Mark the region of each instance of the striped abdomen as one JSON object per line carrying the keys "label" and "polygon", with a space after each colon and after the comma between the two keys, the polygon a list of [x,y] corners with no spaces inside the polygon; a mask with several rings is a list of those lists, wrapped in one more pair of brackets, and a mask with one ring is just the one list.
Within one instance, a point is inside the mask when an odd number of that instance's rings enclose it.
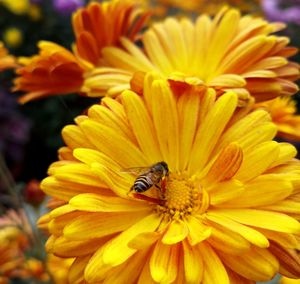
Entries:
{"label": "striped abdomen", "polygon": [[153,186],[153,181],[146,175],[140,175],[135,181],[133,186],[132,189],[137,192],[143,192],[147,190]]}

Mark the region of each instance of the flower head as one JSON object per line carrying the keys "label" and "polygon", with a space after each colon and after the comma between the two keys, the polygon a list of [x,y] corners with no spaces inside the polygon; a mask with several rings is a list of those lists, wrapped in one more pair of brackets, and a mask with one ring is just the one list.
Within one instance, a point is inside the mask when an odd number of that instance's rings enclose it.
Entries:
{"label": "flower head", "polygon": [[19,60],[24,66],[16,70],[19,77],[15,79],[15,86],[14,91],[22,90],[27,92],[27,94],[20,98],[20,102],[24,103],[34,98],[38,98],[50,95],[64,94],[66,93],[79,92],[83,79],[83,69],[74,55],[66,49],[54,43],[43,41],[39,43],[40,53],[32,58],[22,58]]}
{"label": "flower head", "polygon": [[296,101],[288,97],[278,97],[278,98],[268,101],[261,103],[255,105],[255,108],[263,108],[267,110],[270,114],[273,122],[277,125],[278,129],[277,136],[282,138],[296,141],[300,141],[300,116],[296,114],[297,112]]}
{"label": "flower head", "polygon": [[[30,58],[21,58],[20,62],[23,66],[17,70],[18,77],[15,81],[15,91],[25,91],[27,94],[20,98],[20,102],[25,103],[30,100],[50,95],[65,94],[76,92],[85,92],[83,85],[83,78],[89,77],[95,66],[99,65],[104,66],[101,52],[104,47],[109,46],[118,46],[120,37],[124,36],[132,40],[136,39],[138,33],[142,27],[149,14],[141,10],[135,1],[127,0],[126,1],[114,0],[115,1],[100,3],[92,2],[86,7],[80,9],[73,14],[73,25],[76,41],[74,45],[74,53],[54,43],[44,41],[39,43],[39,54]],[[114,85],[118,85],[118,77]],[[104,72],[110,72],[108,67]],[[103,88],[107,89],[106,84]]]}
{"label": "flower head", "polygon": [[12,68],[16,67],[16,61],[14,57],[10,55],[9,55],[7,50],[2,42],[0,42],[0,72],[6,69]]}
{"label": "flower head", "polygon": [[[216,92],[212,89],[200,89],[196,86],[173,92],[168,83],[151,74],[146,74],[142,97],[129,90],[122,93],[117,100],[105,97],[100,104],[92,106],[86,115],[76,118],[77,125],[66,126],[62,133],[67,146],[60,150],[60,161],[54,163],[49,169],[50,176],[43,180],[41,187],[45,193],[64,203],[42,218],[44,224],[47,219],[50,237],[46,245],[48,251],[60,257],[75,257],[69,272],[69,282],[79,281],[117,283],[241,283],[248,281],[268,281],[283,267],[287,270],[288,265],[280,260],[280,254],[273,253],[272,247],[283,250],[299,248],[299,243],[295,236],[300,230],[300,225],[293,215],[299,213],[299,196],[300,166],[298,160],[292,160],[296,153],[293,145],[271,141],[277,131],[267,112],[260,110],[247,114],[237,111],[238,98],[234,92],[227,92],[216,100]],[[143,193],[130,190],[138,177],[133,174],[135,167],[149,167],[161,161],[167,162],[169,174],[159,179],[152,179],[144,168],[143,182],[154,185]]]}
{"label": "flower head", "polygon": [[[120,69],[120,80],[126,81],[125,71],[132,73],[127,78],[127,83],[134,72],[140,71],[144,72],[153,71],[159,72],[162,76],[168,79],[189,83],[197,81],[206,86],[213,87],[219,96],[229,90],[233,90],[238,94],[241,103],[253,95],[258,102],[273,98],[279,95],[290,95],[295,93],[298,89],[297,85],[292,82],[299,77],[299,66],[288,62],[287,58],[297,52],[296,48],[287,47],[289,39],[272,35],[271,34],[283,28],[282,24],[276,23],[270,24],[262,19],[249,16],[241,16],[237,10],[224,8],[212,20],[206,15],[199,16],[194,23],[187,19],[178,20],[174,18],[168,18],[161,23],[156,23],[143,34],[143,51],[127,39],[122,38],[123,49],[114,47],[108,47],[103,50],[104,58],[110,65],[116,74]],[[97,90],[97,85],[101,86],[105,82],[113,83],[101,67],[93,71],[94,75],[86,78],[84,85],[87,91]]]}

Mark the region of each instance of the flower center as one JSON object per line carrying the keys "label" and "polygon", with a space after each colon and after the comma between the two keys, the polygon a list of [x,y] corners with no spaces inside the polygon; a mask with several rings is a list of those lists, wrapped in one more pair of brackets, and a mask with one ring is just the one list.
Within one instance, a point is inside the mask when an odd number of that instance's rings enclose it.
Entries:
{"label": "flower center", "polygon": [[203,197],[204,195],[199,184],[198,184],[185,175],[183,174],[175,174],[171,173],[166,180],[164,191],[164,201],[163,205],[159,205],[158,208],[159,211],[167,216],[171,219],[176,219],[180,218],[197,210],[206,210],[208,206],[208,201],[203,204]]}

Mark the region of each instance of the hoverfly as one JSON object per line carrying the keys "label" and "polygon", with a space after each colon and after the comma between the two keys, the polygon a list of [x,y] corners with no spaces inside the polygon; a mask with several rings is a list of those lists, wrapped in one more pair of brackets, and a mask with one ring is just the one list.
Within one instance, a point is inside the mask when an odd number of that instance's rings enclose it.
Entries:
{"label": "hoverfly", "polygon": [[159,184],[161,180],[169,174],[169,171],[167,163],[163,161],[162,161],[149,166],[151,167],[146,167],[130,168],[123,171],[123,172],[127,172],[136,174],[138,176],[137,177],[134,183],[129,192],[134,191],[138,193],[144,192],[151,188],[153,186],[155,186],[160,189]]}

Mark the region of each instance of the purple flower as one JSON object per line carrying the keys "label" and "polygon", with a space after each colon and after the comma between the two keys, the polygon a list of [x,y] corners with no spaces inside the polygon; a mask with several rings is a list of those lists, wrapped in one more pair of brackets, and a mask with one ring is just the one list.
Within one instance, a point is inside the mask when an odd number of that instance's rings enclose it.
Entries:
{"label": "purple flower", "polygon": [[[274,21],[288,22],[292,22],[298,24],[300,24],[300,1],[298,0],[291,1],[281,0],[262,0],[262,7],[268,19]],[[287,8],[283,8],[281,4],[287,4],[288,6]]]}
{"label": "purple flower", "polygon": [[28,142],[29,138],[30,124],[29,120],[24,117],[20,113],[17,108],[17,103],[15,99],[12,95],[0,90],[0,152],[4,154],[8,159],[14,162],[19,162],[22,160],[24,152],[24,145]]}
{"label": "purple flower", "polygon": [[53,0],[53,4],[55,9],[58,13],[66,15],[70,14],[77,9],[83,6],[84,4],[84,0]]}

